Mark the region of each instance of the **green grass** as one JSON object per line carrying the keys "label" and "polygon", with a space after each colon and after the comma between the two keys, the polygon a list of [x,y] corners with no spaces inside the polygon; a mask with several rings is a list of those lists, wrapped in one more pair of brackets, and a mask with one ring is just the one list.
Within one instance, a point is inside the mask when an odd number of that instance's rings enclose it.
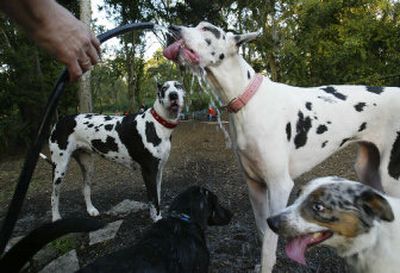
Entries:
{"label": "green grass", "polygon": [[78,242],[76,238],[72,235],[67,235],[50,243],[50,246],[62,254],[66,253],[71,250],[77,247],[78,246]]}

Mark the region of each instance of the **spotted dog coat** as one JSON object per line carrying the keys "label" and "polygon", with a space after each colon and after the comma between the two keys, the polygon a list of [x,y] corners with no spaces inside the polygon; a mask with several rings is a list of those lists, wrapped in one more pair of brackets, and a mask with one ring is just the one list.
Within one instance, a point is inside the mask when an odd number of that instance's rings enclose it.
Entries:
{"label": "spotted dog coat", "polygon": [[305,264],[304,253],[310,247],[320,244],[335,248],[338,254],[346,259],[355,272],[364,273],[374,273],[378,272],[393,273],[397,272],[400,265],[398,254],[400,250],[400,237],[398,231],[400,227],[400,199],[388,197],[365,185],[357,182],[347,180],[337,177],[323,177],[312,181],[302,189],[300,194],[294,203],[275,216],[268,218],[268,223],[272,230],[287,239],[286,252],[290,258]]}
{"label": "spotted dog coat", "polygon": [[[49,141],[49,145],[53,167],[53,190],[51,200],[53,221],[61,218],[59,211],[59,203],[60,187],[66,172],[71,155],[76,159],[81,169],[84,181],[84,197],[88,214],[96,217],[100,213],[93,205],[91,199],[91,178],[94,170],[92,154],[97,153],[102,157],[125,166],[131,169],[135,167],[135,162],[140,165],[147,192],[148,199],[150,203],[150,215],[154,221],[161,217],[159,203],[163,168],[168,158],[170,152],[172,127],[177,124],[178,117],[183,105],[184,91],[181,84],[175,81],[168,81],[158,87],[157,98],[152,108],[137,114],[125,116],[113,116],[94,114],[82,114],[65,117],[54,126]],[[152,113],[153,108],[160,118],[173,126],[167,126],[159,122]]]}
{"label": "spotted dog coat", "polygon": [[[264,80],[250,101],[239,112],[230,114],[231,135],[240,164],[244,172],[257,225],[260,235],[264,235],[262,273],[271,272],[276,259],[277,236],[269,230],[265,220],[285,207],[293,184],[293,179],[312,168],[337,151],[354,142],[359,142],[359,149],[356,170],[361,181],[378,189],[383,189],[393,195],[400,196],[399,178],[400,174],[400,117],[397,113],[400,102],[400,89],[393,87],[354,86],[348,85],[331,85],[309,88],[302,88],[274,82],[264,76]],[[239,46],[256,38],[260,33],[236,34],[227,32],[204,21],[195,27],[171,26],[170,30],[177,41],[167,47],[164,51],[164,56],[173,61],[186,65],[194,72],[200,72],[215,89],[218,96],[226,103],[242,94],[255,75],[255,71],[238,52]]]}

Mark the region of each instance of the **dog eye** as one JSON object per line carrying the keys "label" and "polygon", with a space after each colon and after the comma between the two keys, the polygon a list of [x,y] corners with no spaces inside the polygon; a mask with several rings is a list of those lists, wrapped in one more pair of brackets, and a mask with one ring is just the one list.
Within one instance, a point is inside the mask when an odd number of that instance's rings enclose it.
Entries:
{"label": "dog eye", "polygon": [[323,212],[325,209],[324,205],[318,202],[317,202],[312,205],[312,209],[317,212]]}

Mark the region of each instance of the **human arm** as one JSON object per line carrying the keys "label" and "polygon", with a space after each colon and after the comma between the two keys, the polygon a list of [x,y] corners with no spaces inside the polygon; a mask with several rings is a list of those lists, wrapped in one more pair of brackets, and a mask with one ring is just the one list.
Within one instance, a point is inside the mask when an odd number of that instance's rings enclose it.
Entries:
{"label": "human arm", "polygon": [[67,66],[70,74],[70,80],[75,81],[86,71],[93,65],[97,63],[100,55],[100,43],[93,33],[90,31],[86,25],[75,17],[65,8],[53,0],[0,0],[0,9],[23,28],[32,38],[40,46],[46,50]]}

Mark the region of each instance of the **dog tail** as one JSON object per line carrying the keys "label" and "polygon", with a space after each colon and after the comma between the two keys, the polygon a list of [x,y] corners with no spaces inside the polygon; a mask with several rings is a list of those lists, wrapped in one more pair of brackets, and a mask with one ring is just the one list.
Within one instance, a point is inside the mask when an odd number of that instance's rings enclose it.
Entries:
{"label": "dog tail", "polygon": [[15,273],[19,272],[21,269],[31,257],[48,243],[66,234],[78,232],[87,232],[96,230],[105,226],[105,224],[96,220],[84,218],[70,218],[66,219],[62,219],[52,223],[48,223],[41,226],[34,230],[21,240],[7,252],[4,255],[0,262],[0,272]]}
{"label": "dog tail", "polygon": [[53,163],[47,156],[42,153],[39,154],[41,158],[48,162],[49,164],[53,165]]}

